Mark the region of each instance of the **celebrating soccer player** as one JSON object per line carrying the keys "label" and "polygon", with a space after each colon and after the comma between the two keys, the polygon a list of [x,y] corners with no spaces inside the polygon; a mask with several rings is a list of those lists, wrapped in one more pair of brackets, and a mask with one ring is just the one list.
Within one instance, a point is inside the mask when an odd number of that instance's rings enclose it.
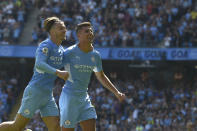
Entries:
{"label": "celebrating soccer player", "polygon": [[54,86],[54,82],[57,76],[67,81],[68,76],[68,72],[64,71],[60,71],[59,69],[62,68],[63,54],[64,50],[60,43],[65,39],[66,28],[63,21],[56,17],[50,17],[44,20],[44,26],[45,30],[49,33],[50,38],[47,39],[40,43],[37,49],[36,53],[36,57],[33,76],[31,80],[25,89],[23,96],[21,105],[19,110],[14,121],[4,122],[0,125],[0,131],[22,131],[26,125],[33,116],[36,110],[39,109],[41,114],[42,119],[48,128],[48,131],[60,131],[59,122],[59,112],[53,96],[52,89]]}
{"label": "celebrating soccer player", "polygon": [[96,112],[94,107],[91,103],[89,96],[87,93],[89,81],[90,81],[91,73],[94,71],[97,78],[102,84],[102,85],[108,89],[121,101],[125,99],[125,95],[117,90],[104,73],[102,69],[102,64],[100,54],[94,49],[93,44],[94,35],[91,23],[87,22],[84,22],[77,25],[77,29],[76,30],[79,42],[79,43],[74,45],[70,47],[64,52],[65,68],[69,73],[69,77],[63,88],[60,98],[59,102],[60,110],[60,125],[63,131],[73,131],[77,123],[80,123],[81,127],[82,127],[83,131],[96,131],[96,123],[95,119],[97,118]]}

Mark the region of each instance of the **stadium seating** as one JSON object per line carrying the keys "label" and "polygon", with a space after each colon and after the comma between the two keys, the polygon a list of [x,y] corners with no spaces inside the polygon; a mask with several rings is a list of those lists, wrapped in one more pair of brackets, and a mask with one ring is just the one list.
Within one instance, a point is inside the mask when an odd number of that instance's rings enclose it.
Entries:
{"label": "stadium seating", "polygon": [[129,1],[123,0],[115,0],[111,1],[103,0],[102,1],[96,0],[77,0],[74,2],[63,0],[57,1],[47,1],[41,4],[40,9],[40,14],[37,21],[38,25],[34,31],[32,37],[33,39],[32,44],[37,44],[41,40],[45,39],[47,35],[45,33],[42,29],[43,18],[50,16],[57,16],[61,18],[66,24],[68,30],[67,33],[67,41],[64,42],[65,45],[71,45],[77,41],[75,30],[75,26],[79,23],[85,21],[89,21],[93,24],[95,36],[95,40],[94,45],[98,47],[166,47],[191,47],[196,46],[197,42],[196,35],[197,37],[197,31],[192,29],[197,28],[196,20],[196,16],[197,10],[195,7],[196,2],[193,0],[176,0],[178,1],[171,0],[167,1],[163,0],[148,0],[150,1],[138,0]]}
{"label": "stadium seating", "polygon": [[[11,44],[16,44],[23,29],[29,9],[33,6],[40,9],[40,13],[37,17],[37,25],[32,31],[32,40],[28,45],[36,45],[47,37],[46,33],[43,29],[43,19],[49,16],[57,16],[64,21],[67,27],[67,40],[62,44],[68,46],[77,42],[75,27],[78,23],[85,21],[90,21],[93,25],[95,36],[95,47],[143,47],[147,48],[154,47],[165,48],[172,47],[197,47],[197,7],[196,9],[197,2],[194,0],[136,0],[129,1],[125,0],[76,0],[73,2],[70,0],[36,0],[36,4],[28,3],[28,0],[1,0],[0,5],[0,45]],[[173,130],[186,130],[191,127],[197,131],[197,96],[196,85],[197,75],[189,76],[191,75],[186,73],[166,70],[158,72],[135,72],[136,76],[132,74],[127,74],[116,71],[107,74],[111,81],[121,90],[127,94],[127,100],[123,103],[119,103],[115,97],[99,84],[97,80],[93,78],[89,86],[89,93],[92,101],[96,108],[98,116],[97,123],[97,131],[130,131],[134,130],[139,131],[160,130],[164,130],[168,131]],[[16,98],[18,83],[18,77],[11,75],[4,71],[0,70],[0,122],[8,120],[8,116],[12,106],[15,102]],[[33,118],[27,126],[34,131],[43,131],[47,130],[40,117],[38,110]],[[63,82],[58,79],[55,85],[54,94],[57,104]],[[167,73],[169,77],[164,78],[160,77]],[[168,79],[168,83],[163,81]],[[151,74],[155,74],[153,78]]]}
{"label": "stadium seating", "polygon": [[26,21],[26,18],[28,14],[28,12],[32,6],[32,5],[31,1],[25,0],[1,0],[0,5],[0,45],[17,44],[17,42],[23,29],[24,25]]}
{"label": "stadium seating", "polygon": [[4,121],[10,120],[9,119],[9,114],[13,106],[16,102],[16,100],[20,91],[18,80],[18,79],[17,75],[13,75],[16,73],[12,74],[10,74],[9,71],[1,70],[0,71],[0,123]]}

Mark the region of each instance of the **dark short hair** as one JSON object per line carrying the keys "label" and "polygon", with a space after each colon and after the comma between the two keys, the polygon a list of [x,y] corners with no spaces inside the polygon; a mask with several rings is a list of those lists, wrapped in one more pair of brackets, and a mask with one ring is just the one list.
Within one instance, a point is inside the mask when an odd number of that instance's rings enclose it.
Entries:
{"label": "dark short hair", "polygon": [[55,17],[49,17],[45,19],[44,22],[44,29],[48,32],[50,32],[50,30],[54,24],[55,22],[59,22],[61,20],[59,18]]}
{"label": "dark short hair", "polygon": [[92,26],[90,22],[83,22],[79,24],[78,24],[76,28],[76,33],[77,33],[84,27],[88,26]]}

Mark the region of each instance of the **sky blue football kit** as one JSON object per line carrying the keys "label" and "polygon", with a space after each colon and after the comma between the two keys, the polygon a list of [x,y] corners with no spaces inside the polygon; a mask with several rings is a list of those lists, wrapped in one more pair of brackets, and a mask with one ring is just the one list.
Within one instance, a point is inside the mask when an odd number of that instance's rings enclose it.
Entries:
{"label": "sky blue football kit", "polygon": [[64,59],[63,63],[65,64],[65,70],[69,72],[69,77],[65,84],[61,93],[60,100],[59,99],[60,115],[60,126],[66,128],[75,128],[76,124],[82,121],[94,118],[95,120],[97,117],[96,112],[94,107],[91,103],[89,96],[87,92],[88,88],[88,86],[92,72],[98,72],[102,71],[102,63],[100,55],[96,50],[93,50],[87,53],[81,51],[77,44],[74,45],[66,49],[64,53]]}
{"label": "sky blue football kit", "polygon": [[63,55],[64,49],[61,45],[59,46],[54,43],[49,38],[44,41],[40,43],[36,51],[36,59],[34,67],[34,72],[32,78],[29,83],[25,89],[22,100],[20,108],[18,112],[22,115],[27,118],[32,118],[35,112],[35,111],[39,109],[42,117],[51,116],[59,116],[59,112],[53,96],[52,90],[54,86],[54,82],[57,77],[55,74],[57,68],[58,69],[59,69],[63,67],[63,62],[62,64],[63,59]]}

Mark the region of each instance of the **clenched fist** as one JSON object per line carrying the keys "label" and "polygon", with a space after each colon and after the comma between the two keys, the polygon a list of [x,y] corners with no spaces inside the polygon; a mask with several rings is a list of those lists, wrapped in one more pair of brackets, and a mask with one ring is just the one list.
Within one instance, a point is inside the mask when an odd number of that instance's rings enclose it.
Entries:
{"label": "clenched fist", "polygon": [[56,70],[56,75],[60,78],[65,80],[66,81],[68,79],[69,75],[70,74],[66,71]]}
{"label": "clenched fist", "polygon": [[114,95],[118,98],[118,99],[120,102],[124,101],[126,97],[124,93],[118,92]]}

